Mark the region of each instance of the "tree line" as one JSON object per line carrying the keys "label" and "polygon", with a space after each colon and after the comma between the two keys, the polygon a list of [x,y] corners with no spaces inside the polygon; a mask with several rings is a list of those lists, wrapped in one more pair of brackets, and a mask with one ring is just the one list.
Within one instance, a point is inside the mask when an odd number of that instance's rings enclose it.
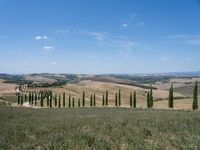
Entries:
{"label": "tree line", "polygon": [[[68,98],[65,92],[64,91],[61,97],[61,94],[56,95],[58,94],[53,95],[53,92],[50,90],[41,90],[39,91],[28,91],[28,94],[24,94],[23,92],[17,94],[18,98],[18,104],[23,105],[24,102],[29,102],[29,105],[44,107],[44,106],[49,107],[66,107],[73,108],[77,105],[77,107],[86,107],[86,95],[84,91],[83,90],[82,97],[80,98],[76,98],[71,95],[68,95]],[[196,81],[194,85],[193,96],[192,109],[197,111],[198,107],[198,82]],[[147,91],[147,101],[146,99],[147,104],[147,108],[153,108],[154,99],[153,96],[153,90],[151,87],[151,89]],[[173,83],[172,83],[170,88],[169,90],[168,103],[168,107],[170,108],[174,108]],[[137,107],[137,100],[136,91],[130,93],[129,106],[135,108]],[[108,106],[109,104],[109,93],[107,89],[106,91],[102,96],[102,106]],[[121,105],[121,91],[119,88],[119,90],[115,95],[115,102],[114,100],[115,107],[120,107]],[[96,107],[96,97],[95,93],[90,95],[89,104],[90,107]],[[61,100],[62,102],[62,106],[61,105]]]}

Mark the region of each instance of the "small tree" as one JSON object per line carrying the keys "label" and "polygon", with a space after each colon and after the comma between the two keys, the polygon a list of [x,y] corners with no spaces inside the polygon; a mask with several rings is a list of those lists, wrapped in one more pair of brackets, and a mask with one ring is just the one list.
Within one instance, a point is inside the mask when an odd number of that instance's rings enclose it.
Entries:
{"label": "small tree", "polygon": [[29,106],[31,103],[31,92],[29,90]]}
{"label": "small tree", "polygon": [[196,80],[194,87],[193,94],[193,98],[192,109],[194,110],[198,110],[198,84]]}
{"label": "small tree", "polygon": [[52,107],[52,91],[50,94],[50,107]]}
{"label": "small tree", "polygon": [[59,98],[58,105],[59,109],[61,106],[61,95],[59,93]]}
{"label": "small tree", "polygon": [[147,95],[147,108],[150,108],[150,94],[148,90]]}
{"label": "small tree", "polygon": [[42,108],[43,106],[43,101],[44,95],[42,91],[41,95],[41,99],[40,104]]}
{"label": "small tree", "polygon": [[63,107],[65,107],[65,92],[63,92]]}
{"label": "small tree", "polygon": [[19,105],[21,100],[20,99],[20,94],[18,92],[18,103]]}
{"label": "small tree", "polygon": [[69,95],[69,101],[68,106],[70,109],[71,105],[71,95]]}
{"label": "small tree", "polygon": [[83,90],[83,95],[82,104],[84,108],[85,106],[85,92]]}
{"label": "small tree", "polygon": [[27,95],[25,93],[25,101],[27,101]]}
{"label": "small tree", "polygon": [[93,99],[93,105],[96,106],[96,96],[94,92]]}
{"label": "small tree", "polygon": [[119,106],[121,106],[121,90],[119,88],[118,98],[119,102]]}
{"label": "small tree", "polygon": [[133,105],[133,102],[132,93],[130,93],[130,107],[134,106]]}
{"label": "small tree", "polygon": [[23,98],[24,98],[22,94],[21,99],[21,105],[23,105]]}
{"label": "small tree", "polygon": [[103,95],[102,102],[102,106],[106,105],[105,104],[105,101],[104,94]]}
{"label": "small tree", "polygon": [[73,109],[75,106],[75,100],[73,96],[72,105]]}
{"label": "small tree", "polygon": [[108,91],[106,91],[106,106],[108,106]]}
{"label": "small tree", "polygon": [[57,95],[56,93],[54,100],[55,98],[55,107],[57,107]]}
{"label": "small tree", "polygon": [[136,108],[136,91],[134,91],[133,102],[133,107]]}
{"label": "small tree", "polygon": [[117,92],[115,95],[115,105],[117,108],[118,103],[117,105],[118,100],[117,97]]}
{"label": "small tree", "polygon": [[92,94],[90,97],[90,105],[92,108],[93,102],[92,104],[93,99],[92,98]]}
{"label": "small tree", "polygon": [[172,83],[170,88],[169,91],[169,100],[168,104],[169,108],[173,108],[173,83]]}
{"label": "small tree", "polygon": [[150,96],[149,94],[150,98],[149,96],[150,100],[150,107],[153,107],[153,91],[151,87],[150,92]]}
{"label": "small tree", "polygon": [[80,98],[78,98],[78,107],[80,107]]}
{"label": "small tree", "polygon": [[35,102],[34,104],[36,107],[37,103],[37,94],[35,92]]}

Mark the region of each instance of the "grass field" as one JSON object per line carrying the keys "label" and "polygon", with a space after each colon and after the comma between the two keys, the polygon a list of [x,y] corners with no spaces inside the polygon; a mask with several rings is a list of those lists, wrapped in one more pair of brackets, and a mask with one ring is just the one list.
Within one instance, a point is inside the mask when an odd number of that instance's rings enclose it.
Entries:
{"label": "grass field", "polygon": [[200,149],[200,130],[199,126],[200,122],[200,112],[166,110],[136,109],[120,108],[116,109],[112,108],[105,108],[57,109],[38,109],[24,108],[0,107],[0,149],[78,149],[76,150],[85,149],[95,149],[99,150],[112,149],[142,149],[140,150],[149,149]]}

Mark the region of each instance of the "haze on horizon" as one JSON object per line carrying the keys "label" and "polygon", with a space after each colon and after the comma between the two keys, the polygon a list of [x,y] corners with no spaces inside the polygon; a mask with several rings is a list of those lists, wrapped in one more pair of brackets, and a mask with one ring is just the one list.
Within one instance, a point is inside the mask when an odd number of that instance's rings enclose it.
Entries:
{"label": "haze on horizon", "polygon": [[54,73],[69,73],[94,74],[117,73],[156,73],[186,71],[199,71],[200,57],[200,0],[151,0],[83,0],[50,0],[1,0],[0,3],[0,63],[0,73],[41,73],[45,72]]}

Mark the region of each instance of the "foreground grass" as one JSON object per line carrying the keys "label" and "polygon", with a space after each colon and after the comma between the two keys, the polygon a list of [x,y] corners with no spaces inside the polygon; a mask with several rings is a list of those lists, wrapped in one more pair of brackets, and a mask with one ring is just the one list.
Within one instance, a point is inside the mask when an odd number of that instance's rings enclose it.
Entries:
{"label": "foreground grass", "polygon": [[184,111],[162,110],[149,110],[121,108],[91,108],[69,109],[34,109],[24,108],[4,107],[0,107],[0,149],[79,149],[99,149],[97,150],[106,149],[185,149],[200,149],[200,112]]}

